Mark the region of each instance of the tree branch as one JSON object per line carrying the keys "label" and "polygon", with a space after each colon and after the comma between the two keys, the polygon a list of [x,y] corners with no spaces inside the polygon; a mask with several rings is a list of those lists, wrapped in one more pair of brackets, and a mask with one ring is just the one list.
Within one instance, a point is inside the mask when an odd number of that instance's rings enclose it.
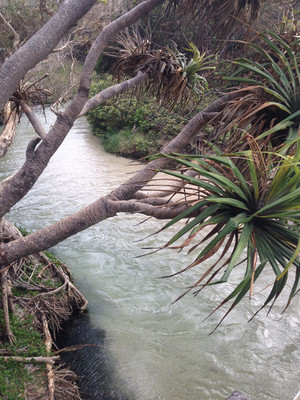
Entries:
{"label": "tree branch", "polygon": [[[42,229],[23,238],[1,245],[0,252],[0,264],[7,265],[18,259],[41,251],[53,246],[71,236],[103,220],[116,215],[119,212],[139,212],[162,218],[163,212],[152,205],[139,202],[133,202],[126,206],[122,200],[127,200],[131,197],[149,181],[153,178],[159,169],[163,168],[169,160],[160,158],[151,162],[138,172],[131,178],[121,185],[107,196],[105,196],[74,214],[59,221],[52,225]],[[179,135],[163,148],[162,152],[166,153],[173,152],[178,152],[184,148],[189,142],[191,138],[201,130],[211,119],[211,113],[223,110],[228,101],[232,100],[236,95],[235,93],[224,96],[222,99],[217,100],[204,110],[195,115],[183,129]],[[173,218],[168,210],[168,215],[164,218]]]}
{"label": "tree branch", "polygon": [[21,100],[20,103],[21,106],[26,115],[34,129],[37,134],[43,139],[46,137],[47,133],[44,129],[40,122],[33,111],[31,109],[25,102],[24,100]]}
{"label": "tree branch", "polygon": [[19,117],[17,109],[17,107],[13,108],[13,106],[12,102],[8,102],[5,106],[4,111],[5,127],[0,137],[0,157],[4,157],[7,152],[9,148],[13,142],[16,132],[17,125],[19,121]]}
{"label": "tree branch", "polygon": [[88,100],[85,104],[79,116],[80,117],[86,114],[87,112],[103,103],[112,97],[121,94],[130,89],[137,86],[142,84],[144,82],[149,78],[147,73],[139,72],[135,77],[105,89]]}
{"label": "tree branch", "polygon": [[5,18],[1,12],[0,13],[0,18],[3,22],[6,27],[11,31],[15,39],[14,40],[13,45],[13,49],[15,52],[18,48],[20,44],[20,36],[15,30],[12,26]]}
{"label": "tree branch", "polygon": [[[176,153],[184,150],[184,149],[189,143],[192,138],[197,134],[214,118],[216,112],[222,112],[228,102],[239,95],[235,93],[231,93],[213,102],[210,106],[196,114],[187,124],[178,135],[165,146],[162,148],[161,153]],[[160,158],[148,163],[144,168],[139,171],[131,178],[121,185],[110,194],[120,200],[124,200],[132,198],[135,194],[138,191],[157,174],[158,170],[162,169],[168,164],[168,160],[164,158]]]}
{"label": "tree branch", "polygon": [[115,215],[120,212],[127,213],[139,213],[144,215],[153,217],[157,219],[171,219],[177,216],[187,208],[190,204],[184,202],[178,203],[172,203],[163,205],[153,205],[147,202],[133,201],[134,200],[115,201],[109,200],[108,206],[110,206],[111,212],[115,211]]}
{"label": "tree branch", "polygon": [[60,359],[60,357],[58,356],[46,357],[40,356],[34,357],[30,357],[10,356],[4,356],[2,357],[1,357],[3,361],[7,362],[8,361],[13,361],[27,363],[31,363],[35,362],[40,363],[50,363],[48,364],[53,365],[56,363],[54,362]]}
{"label": "tree branch", "polygon": [[[179,192],[181,189],[185,187],[186,183],[186,182],[182,180],[176,179],[176,180],[171,186],[167,184],[168,185],[164,185],[164,189],[159,191],[153,191],[149,193],[148,187],[147,185],[143,187],[143,191],[139,191],[135,193],[132,197],[134,199],[146,201],[146,199],[150,200],[153,198],[163,198],[171,195],[175,193],[175,192]],[[192,170],[189,170],[184,173],[184,175],[189,176],[196,176],[197,174],[198,173]]]}
{"label": "tree branch", "polygon": [[[2,182],[0,189],[0,218],[6,214],[14,204],[16,204],[32,187],[47,166],[51,158],[64,140],[81,111],[87,100],[92,75],[97,61],[102,52],[112,38],[121,30],[145,15],[158,5],[164,2],[164,0],[146,0],[127,13],[123,15],[105,27],[94,42],[87,56],[82,70],[78,93],[67,107],[64,113],[59,114],[56,121],[45,138],[35,151],[31,153],[31,157],[26,159],[25,163],[18,172],[11,177]],[[75,0],[70,0],[62,4],[73,4]],[[1,69],[0,71],[0,85],[1,83]]]}

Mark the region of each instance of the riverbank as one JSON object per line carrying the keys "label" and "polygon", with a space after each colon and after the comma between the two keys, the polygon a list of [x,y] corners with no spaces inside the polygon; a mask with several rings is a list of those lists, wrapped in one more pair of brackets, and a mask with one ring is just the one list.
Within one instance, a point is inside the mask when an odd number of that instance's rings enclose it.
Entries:
{"label": "riverbank", "polygon": [[[151,94],[144,90],[140,90],[138,97],[133,96],[131,92],[119,95],[116,102],[115,98],[110,99],[103,104],[90,111],[87,115],[93,134],[101,138],[102,145],[107,152],[132,159],[139,159],[148,155],[157,153],[164,144],[168,142],[178,134],[182,128],[188,121],[195,111],[182,105],[176,105],[172,110],[166,105],[162,104]],[[91,87],[90,96],[92,96],[116,83],[116,80],[110,75],[105,74],[97,76],[93,82]]]}
{"label": "riverbank", "polygon": [[[62,326],[75,315],[85,310],[87,305],[86,299],[72,283],[68,267],[50,253],[46,252],[30,256],[17,262],[8,270],[2,273],[1,292],[2,305],[0,315],[0,399],[5,400],[13,400],[17,399],[26,400],[52,399],[59,400],[81,400],[76,382],[77,378],[74,372],[63,366],[56,346]],[[7,316],[5,309],[10,311]]]}

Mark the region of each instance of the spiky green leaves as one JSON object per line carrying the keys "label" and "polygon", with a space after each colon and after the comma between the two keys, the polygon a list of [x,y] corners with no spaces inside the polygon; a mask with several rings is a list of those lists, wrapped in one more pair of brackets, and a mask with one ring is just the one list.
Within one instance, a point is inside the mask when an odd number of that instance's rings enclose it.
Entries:
{"label": "spiky green leaves", "polygon": [[[255,52],[253,59],[241,58],[233,61],[239,68],[235,75],[231,77],[224,77],[224,79],[234,81],[246,86],[241,93],[246,93],[240,100],[240,106],[244,107],[243,112],[236,118],[234,122],[236,126],[241,126],[250,125],[251,133],[261,140],[270,137],[278,137],[282,134],[281,139],[276,141],[277,145],[281,143],[293,145],[299,134],[300,120],[300,78],[299,65],[300,61],[299,56],[296,52],[297,46],[297,42],[291,43],[287,43],[279,36],[273,32],[269,31],[261,37],[261,44],[253,43],[247,43]],[[249,92],[256,93],[256,96],[249,97]]]}
{"label": "spiky green leaves", "polygon": [[[180,179],[198,189],[197,199],[192,206],[165,225],[165,229],[188,216],[190,220],[167,243],[164,247],[174,247],[175,242],[185,239],[175,248],[190,247],[190,251],[194,251],[201,245],[201,250],[192,264],[184,268],[180,273],[201,264],[204,269],[201,273],[198,281],[183,294],[193,290],[196,295],[205,287],[214,284],[220,284],[228,281],[237,269],[245,268],[244,276],[231,293],[224,300],[218,308],[231,300],[232,304],[225,316],[249,293],[252,294],[254,283],[265,270],[267,265],[271,266],[275,276],[268,276],[272,288],[263,305],[273,304],[286,285],[288,275],[294,274],[294,281],[288,297],[287,305],[298,290],[300,271],[299,253],[300,249],[299,235],[300,231],[300,158],[281,156],[275,153],[263,153],[249,150],[232,155],[204,156],[190,156],[174,154],[161,156],[166,157],[195,172],[196,176],[192,177],[173,171],[163,171]],[[208,260],[218,252],[218,261],[209,266]],[[243,159],[242,167],[238,167],[240,159]],[[246,259],[246,263],[240,263]]]}

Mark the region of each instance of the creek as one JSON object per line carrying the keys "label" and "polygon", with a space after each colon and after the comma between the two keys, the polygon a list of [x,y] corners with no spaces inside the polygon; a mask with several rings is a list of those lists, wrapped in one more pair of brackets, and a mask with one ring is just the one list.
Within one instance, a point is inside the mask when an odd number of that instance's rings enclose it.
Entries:
{"label": "creek", "polygon": [[[144,222],[144,216],[120,214],[68,239],[51,250],[69,266],[77,285],[89,301],[89,319],[85,317],[74,334],[78,338],[72,342],[92,343],[88,353],[82,352],[78,362],[79,375],[88,378],[82,385],[88,399],[165,400],[223,400],[236,390],[244,392],[250,400],[292,400],[299,390],[300,374],[300,318],[299,295],[282,316],[285,300],[281,298],[267,317],[265,309],[248,323],[249,319],[262,303],[268,291],[256,291],[252,300],[245,299],[225,320],[213,334],[209,335],[225,312],[221,309],[203,322],[206,317],[232,289],[232,283],[207,289],[195,298],[190,294],[175,303],[171,303],[200,275],[196,269],[169,279],[158,278],[176,271],[187,265],[187,256],[182,253],[167,251],[137,258],[146,252],[143,248],[161,245],[169,238],[172,232],[147,237],[162,226],[163,222],[150,219]],[[12,222],[34,231],[74,212],[115,188],[141,166],[136,163],[105,153],[98,138],[93,136],[84,117],[77,122],[35,186],[11,211],[7,217]],[[0,175],[3,180],[23,164],[27,143],[35,136],[26,118],[22,117],[15,142],[5,158],[1,160]],[[49,127],[54,121],[53,115],[47,110],[47,120],[40,114],[41,122]],[[262,283],[262,288],[273,281],[271,276]]]}

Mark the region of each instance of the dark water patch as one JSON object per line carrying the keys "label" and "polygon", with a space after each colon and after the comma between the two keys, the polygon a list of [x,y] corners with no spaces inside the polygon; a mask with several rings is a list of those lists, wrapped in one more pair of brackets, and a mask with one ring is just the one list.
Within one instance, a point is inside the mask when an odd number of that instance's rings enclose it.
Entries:
{"label": "dark water patch", "polygon": [[88,314],[77,316],[64,327],[57,344],[60,349],[67,347],[79,347],[75,350],[60,352],[62,362],[77,374],[79,378],[78,384],[82,398],[85,400],[133,400],[135,395],[124,393],[126,385],[117,375],[115,363],[105,345],[105,331],[93,327]]}

